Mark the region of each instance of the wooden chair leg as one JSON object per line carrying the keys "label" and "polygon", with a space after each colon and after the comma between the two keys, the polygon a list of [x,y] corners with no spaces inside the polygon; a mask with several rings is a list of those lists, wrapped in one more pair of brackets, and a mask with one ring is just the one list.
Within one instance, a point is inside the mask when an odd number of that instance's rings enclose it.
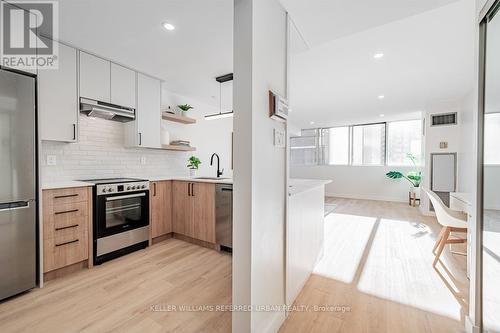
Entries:
{"label": "wooden chair leg", "polygon": [[441,255],[448,240],[451,230],[449,227],[445,227],[445,228],[441,241],[439,245],[433,265],[435,267]]}
{"label": "wooden chair leg", "polygon": [[444,234],[445,228],[446,227],[442,227],[440,231],[435,244],[432,251],[433,254],[436,255],[436,250],[441,242],[443,234]]}

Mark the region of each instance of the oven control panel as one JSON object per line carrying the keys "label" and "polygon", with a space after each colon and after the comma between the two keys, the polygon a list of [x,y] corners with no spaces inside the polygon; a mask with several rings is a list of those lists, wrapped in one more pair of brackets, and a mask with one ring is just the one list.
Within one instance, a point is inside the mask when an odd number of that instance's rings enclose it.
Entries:
{"label": "oven control panel", "polygon": [[119,193],[124,193],[142,191],[149,191],[149,181],[144,181],[142,182],[119,183],[117,184],[103,184],[97,185],[97,195],[105,195]]}

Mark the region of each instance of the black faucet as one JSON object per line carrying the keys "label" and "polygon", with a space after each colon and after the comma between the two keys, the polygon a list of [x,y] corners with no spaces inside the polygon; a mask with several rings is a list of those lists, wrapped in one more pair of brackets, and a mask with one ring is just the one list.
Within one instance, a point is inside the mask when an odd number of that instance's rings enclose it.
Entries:
{"label": "black faucet", "polygon": [[215,155],[217,158],[217,177],[218,179],[221,175],[222,176],[224,169],[220,170],[220,158],[218,154],[216,153],[215,153],[211,156],[210,163],[211,167],[213,164],[213,160]]}

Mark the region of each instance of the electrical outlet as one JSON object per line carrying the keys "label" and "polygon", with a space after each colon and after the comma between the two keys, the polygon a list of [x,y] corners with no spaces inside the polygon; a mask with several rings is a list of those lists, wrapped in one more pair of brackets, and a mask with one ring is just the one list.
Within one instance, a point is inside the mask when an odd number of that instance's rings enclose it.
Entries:
{"label": "electrical outlet", "polygon": [[47,155],[46,157],[46,161],[48,166],[56,166],[57,164],[57,160],[56,155]]}
{"label": "electrical outlet", "polygon": [[144,156],[142,156],[140,160],[141,165],[145,165],[146,163],[146,157]]}

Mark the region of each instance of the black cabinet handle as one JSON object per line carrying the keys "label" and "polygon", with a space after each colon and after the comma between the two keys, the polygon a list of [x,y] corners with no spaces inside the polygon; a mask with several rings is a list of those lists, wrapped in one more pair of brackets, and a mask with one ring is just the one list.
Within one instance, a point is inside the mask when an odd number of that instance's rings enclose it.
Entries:
{"label": "black cabinet handle", "polygon": [[221,191],[228,191],[232,192],[234,190],[231,188],[222,188]]}
{"label": "black cabinet handle", "polygon": [[72,225],[63,227],[55,228],[56,231],[65,230],[65,229],[74,228],[79,226],[79,224],[76,224]]}
{"label": "black cabinet handle", "polygon": [[194,189],[194,187],[195,183],[191,183],[192,189],[191,188],[191,193],[193,197],[195,196]]}
{"label": "black cabinet handle", "polygon": [[69,213],[77,212],[80,210],[78,209],[75,209],[66,211],[55,212],[55,215],[57,215]]}
{"label": "black cabinet handle", "polygon": [[58,196],[54,196],[54,199],[67,198],[71,197],[75,197],[79,195],[80,194],[72,194],[68,195],[64,195]]}
{"label": "black cabinet handle", "polygon": [[70,244],[75,243],[79,241],[79,239],[75,239],[77,240],[74,240],[62,243],[56,244],[54,245],[57,247]]}
{"label": "black cabinet handle", "polygon": [[76,140],[76,124],[73,124],[73,140]]}
{"label": "black cabinet handle", "polygon": [[156,187],[157,183],[153,183],[153,196],[156,196],[157,191],[156,193]]}
{"label": "black cabinet handle", "polygon": [[142,145],[142,133],[139,132],[139,145]]}
{"label": "black cabinet handle", "polygon": [[191,183],[187,183],[188,189],[188,196],[191,196]]}

